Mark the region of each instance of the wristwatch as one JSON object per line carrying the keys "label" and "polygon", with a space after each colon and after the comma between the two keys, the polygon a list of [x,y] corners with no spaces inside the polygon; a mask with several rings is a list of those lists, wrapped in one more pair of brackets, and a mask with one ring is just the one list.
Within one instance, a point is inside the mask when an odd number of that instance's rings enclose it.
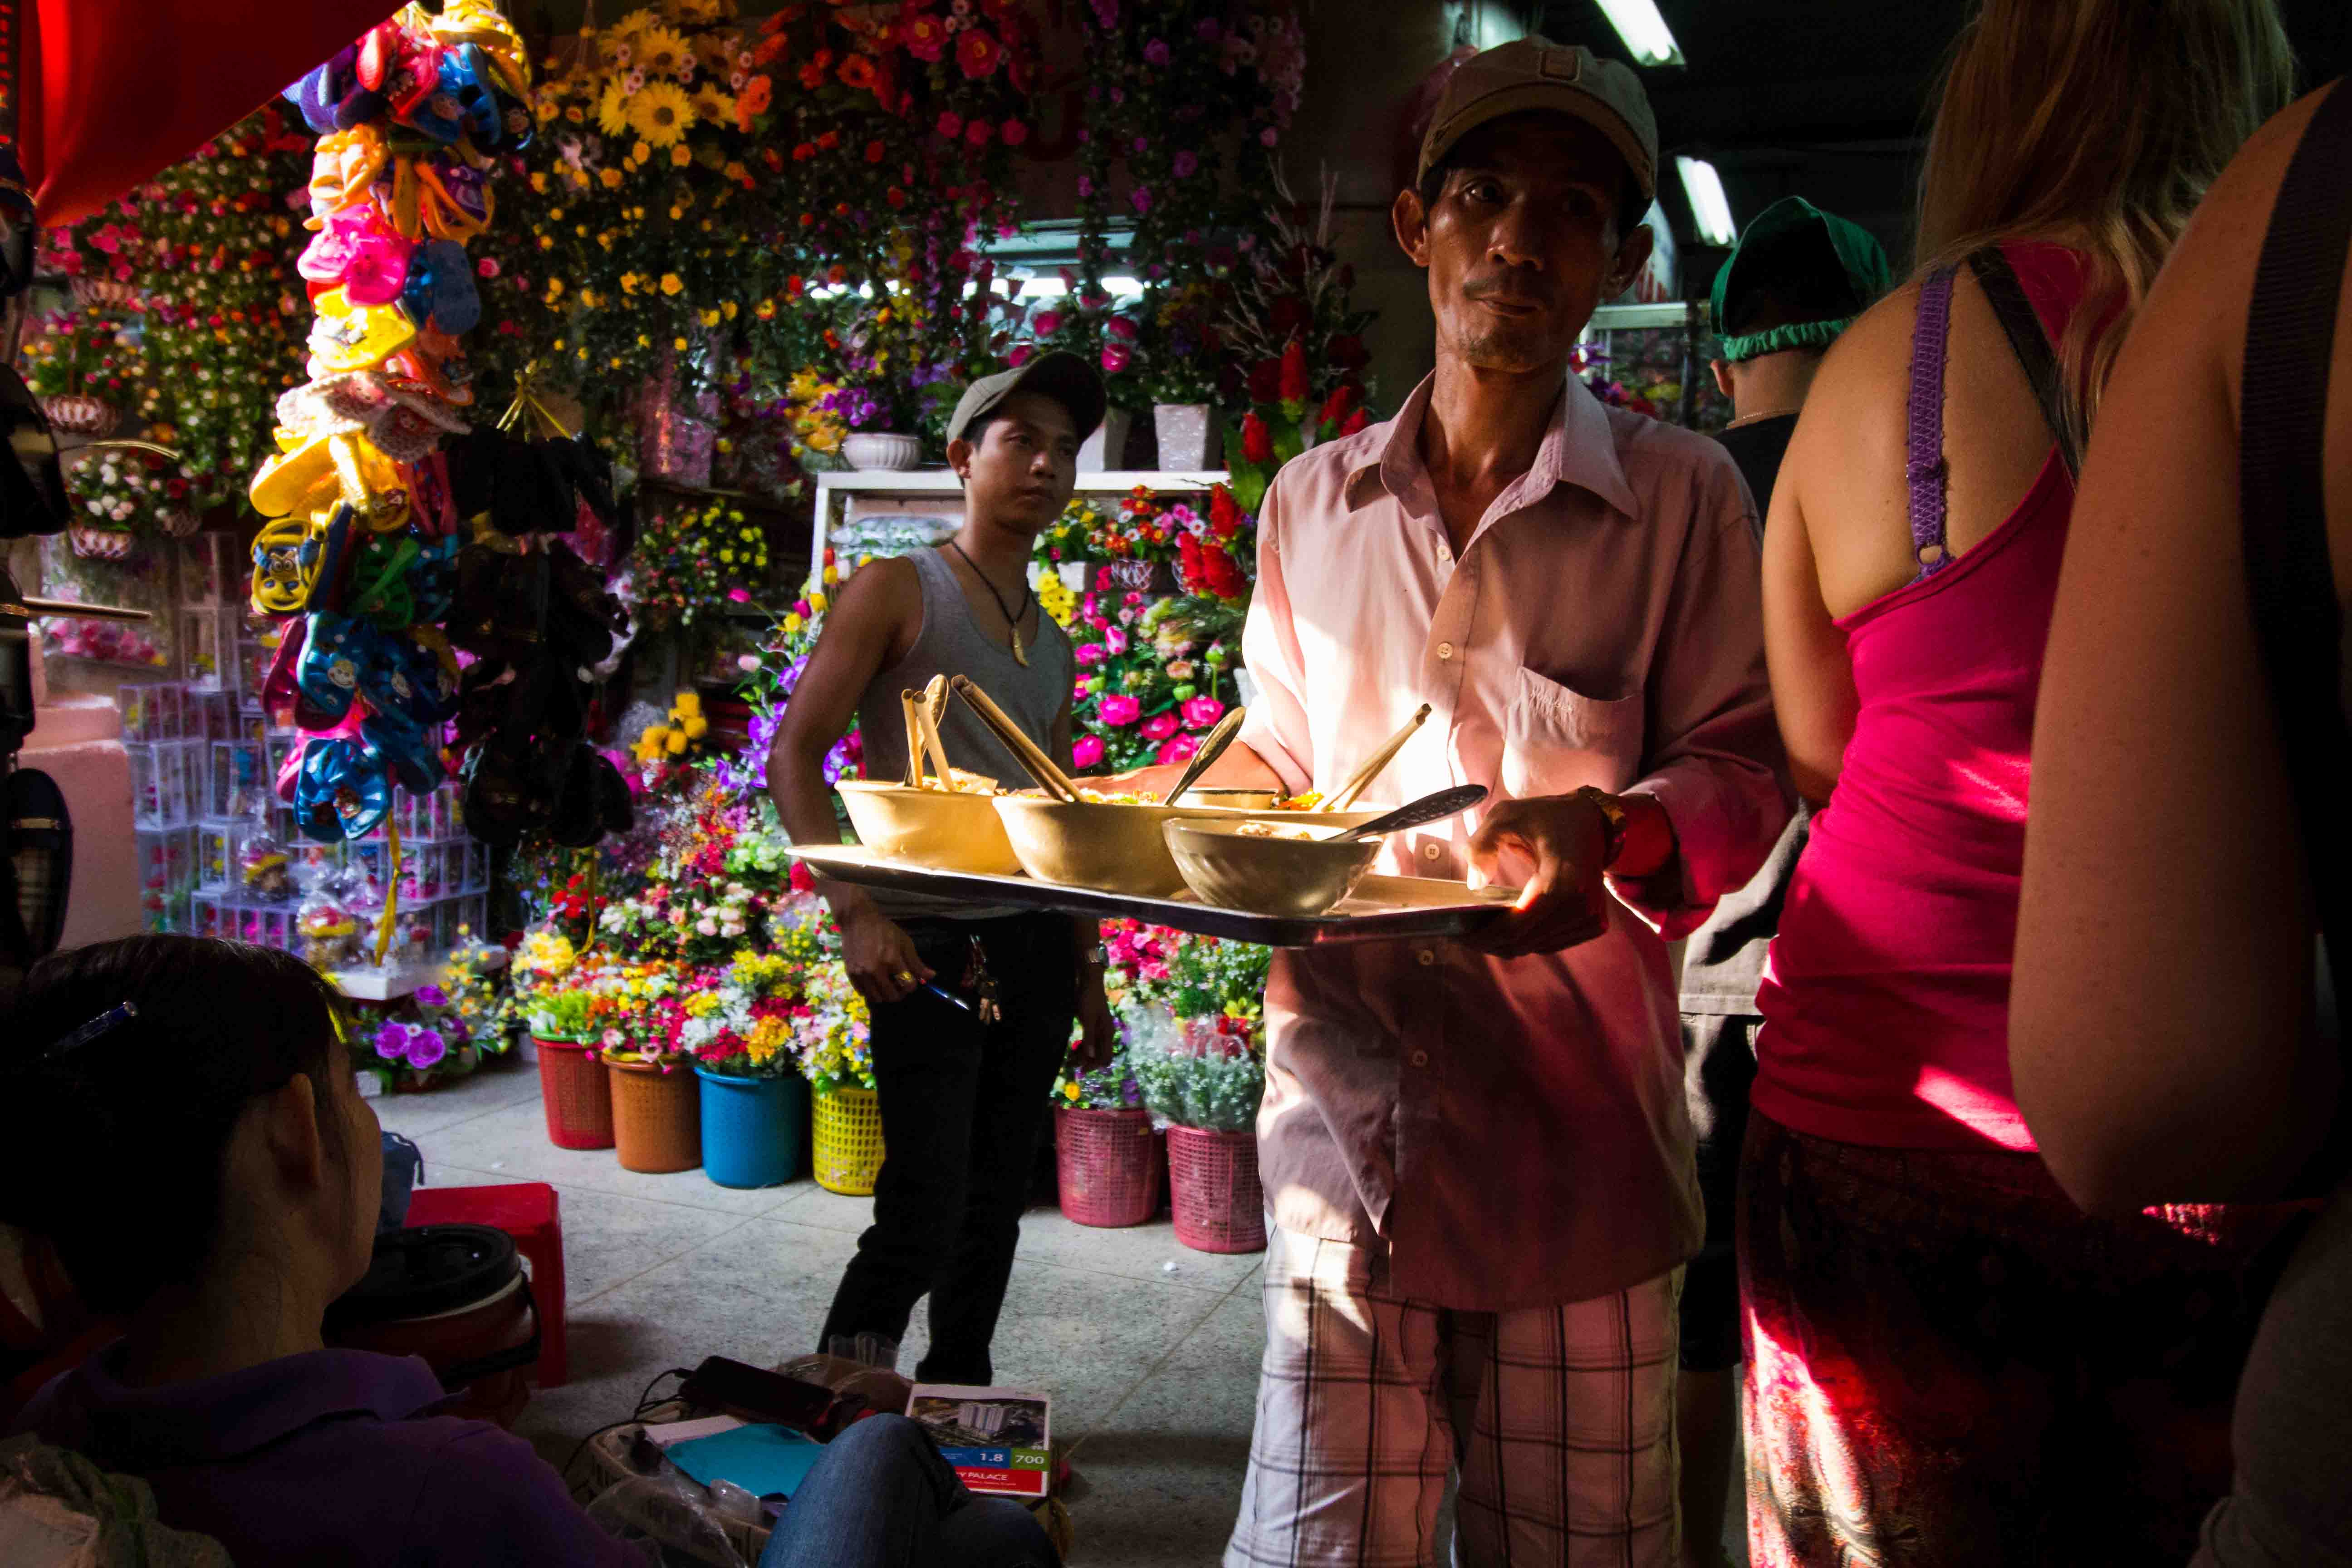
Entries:
{"label": "wristwatch", "polygon": [[1623,852],[1628,833],[1628,816],[1622,805],[1612,795],[1593,786],[1586,785],[1573,792],[1575,797],[1589,800],[1603,816],[1605,825],[1603,871],[1613,866]]}

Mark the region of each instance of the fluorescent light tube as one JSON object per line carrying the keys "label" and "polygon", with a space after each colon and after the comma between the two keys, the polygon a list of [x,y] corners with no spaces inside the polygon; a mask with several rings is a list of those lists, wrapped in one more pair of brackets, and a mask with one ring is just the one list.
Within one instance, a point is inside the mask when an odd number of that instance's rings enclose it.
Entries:
{"label": "fluorescent light tube", "polygon": [[1698,237],[1704,243],[1715,246],[1731,246],[1738,237],[1730,206],[1718,174],[1712,163],[1705,160],[1677,155],[1675,162],[1692,209]]}
{"label": "fluorescent light tube", "polygon": [[1649,66],[1681,65],[1685,61],[1654,0],[1596,0],[1601,8],[1637,63]]}

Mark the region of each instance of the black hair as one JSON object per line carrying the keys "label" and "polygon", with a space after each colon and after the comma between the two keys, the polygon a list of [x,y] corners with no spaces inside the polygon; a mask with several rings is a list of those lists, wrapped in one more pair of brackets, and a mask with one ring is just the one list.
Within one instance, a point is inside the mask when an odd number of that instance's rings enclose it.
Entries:
{"label": "black hair", "polygon": [[1005,416],[1000,405],[991,408],[973,418],[964,429],[960,437],[977,448],[983,443],[986,433],[991,426],[1003,419]]}
{"label": "black hair", "polygon": [[[1613,216],[1620,242],[1644,219],[1650,205],[1629,164],[1625,165],[1619,186]],[[1460,151],[1466,135],[1443,153],[1418,183],[1417,193],[1425,214],[1433,210],[1444,191],[1448,175],[1461,165]]]}
{"label": "black hair", "polygon": [[[237,1119],[250,1101],[306,1073],[317,1100],[321,1140],[332,1159],[347,1156],[333,1078],[351,1071],[338,1030],[342,1001],[324,977],[291,954],[270,948],[179,935],[144,935],[57,953],[37,963],[0,1011],[0,1219],[46,1237],[89,1308],[109,1315],[132,1311],[165,1285],[197,1279],[219,1239],[226,1155]],[[137,1012],[77,1047],[51,1055],[52,1047],[127,1001]]]}

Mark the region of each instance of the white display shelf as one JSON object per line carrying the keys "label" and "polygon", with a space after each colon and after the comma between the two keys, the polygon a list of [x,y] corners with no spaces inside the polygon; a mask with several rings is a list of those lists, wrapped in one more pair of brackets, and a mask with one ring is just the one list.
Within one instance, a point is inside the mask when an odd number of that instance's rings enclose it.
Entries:
{"label": "white display shelf", "polygon": [[[420,964],[396,964],[383,968],[366,967],[330,972],[328,978],[348,997],[357,1001],[382,1003],[405,998],[427,984],[440,984],[448,974],[449,960],[446,957]],[[483,967],[493,970],[505,968],[509,955],[500,951],[484,956]],[[372,932],[362,931],[371,942]]]}
{"label": "white display shelf", "polygon": [[[860,514],[921,509],[946,514],[960,513],[961,483],[952,470],[942,468],[889,471],[875,470],[827,471],[817,473],[810,575],[821,574],[824,551],[835,528]],[[1075,489],[1077,495],[1124,495],[1139,485],[1156,491],[1204,491],[1229,479],[1226,469],[1209,470],[1108,470],[1079,473]],[[938,505],[940,498],[957,498],[952,505]],[[892,506],[893,502],[915,503],[911,506]]]}

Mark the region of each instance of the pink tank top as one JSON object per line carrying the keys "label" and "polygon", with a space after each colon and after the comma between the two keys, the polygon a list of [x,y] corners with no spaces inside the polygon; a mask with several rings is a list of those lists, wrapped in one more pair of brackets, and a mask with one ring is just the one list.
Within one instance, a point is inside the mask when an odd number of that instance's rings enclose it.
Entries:
{"label": "pink tank top", "polygon": [[[2007,1021],[2038,686],[2074,488],[2054,445],[2032,486],[2000,526],[1970,550],[1835,623],[1846,637],[1860,708],[1840,774],[1796,870],[1761,986],[1756,1109],[1801,1133],[1861,1144],[1932,1149],[2035,1146],[2015,1103],[2007,1058]],[[1942,371],[1951,277],[1946,272],[1924,291],[1914,351],[1910,452],[1915,543],[1942,545]],[[2053,245],[2003,247],[2052,342],[2059,340],[2084,289],[2082,258]]]}

